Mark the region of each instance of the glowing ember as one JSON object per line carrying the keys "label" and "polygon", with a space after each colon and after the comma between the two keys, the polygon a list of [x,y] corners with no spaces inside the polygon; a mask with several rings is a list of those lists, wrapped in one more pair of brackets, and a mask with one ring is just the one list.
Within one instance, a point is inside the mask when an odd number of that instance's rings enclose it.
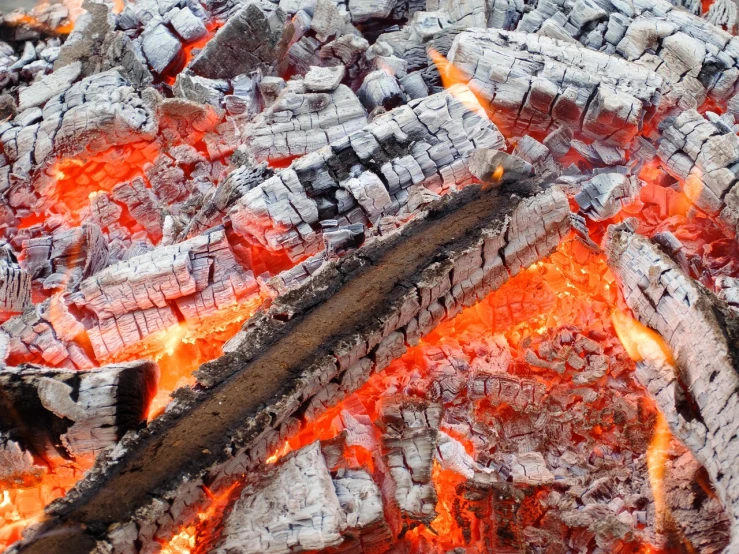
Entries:
{"label": "glowing ember", "polygon": [[671,436],[666,420],[663,415],[659,412],[653,433],[653,436],[647,451],[647,460],[649,479],[654,499],[657,520],[656,527],[658,531],[664,529],[667,510],[665,502],[664,487],[665,465],[668,457],[668,453]]}

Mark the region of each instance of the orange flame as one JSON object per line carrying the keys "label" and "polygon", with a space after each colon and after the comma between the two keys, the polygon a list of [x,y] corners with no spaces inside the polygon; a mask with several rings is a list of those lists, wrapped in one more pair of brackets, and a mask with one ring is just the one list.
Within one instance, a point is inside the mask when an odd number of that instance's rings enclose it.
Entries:
{"label": "orange flame", "polygon": [[662,362],[674,366],[675,362],[671,349],[659,334],[632,317],[622,312],[614,310],[611,316],[612,322],[620,341],[631,358],[636,362],[647,360]]}
{"label": "orange flame", "polygon": [[661,412],[658,412],[656,421],[651,441],[646,454],[649,479],[654,499],[656,518],[656,527],[657,531],[664,529],[667,512],[664,489],[664,478],[668,456],[668,452],[671,436],[667,422]]}
{"label": "orange flame", "polygon": [[429,47],[428,55],[436,66],[439,72],[442,84],[447,91],[455,98],[461,102],[466,108],[475,113],[484,113],[487,118],[491,119],[490,114],[484,107],[486,104],[483,99],[473,88],[470,84],[471,78],[468,74],[447,60],[447,58],[435,49]]}

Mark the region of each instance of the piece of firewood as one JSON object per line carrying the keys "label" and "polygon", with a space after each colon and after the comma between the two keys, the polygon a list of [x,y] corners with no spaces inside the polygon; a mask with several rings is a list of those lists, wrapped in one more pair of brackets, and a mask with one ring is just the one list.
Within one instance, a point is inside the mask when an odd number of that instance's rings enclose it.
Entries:
{"label": "piece of firewood", "polygon": [[683,181],[687,194],[696,205],[709,214],[717,216],[734,233],[739,232],[739,173],[736,168],[739,157],[739,139],[733,129],[716,117],[710,119],[702,115],[696,110],[689,110],[681,113],[664,130],[657,153],[664,167],[670,174]]}
{"label": "piece of firewood", "polygon": [[9,249],[0,246],[0,312],[21,312],[31,304],[31,282],[32,278],[28,271],[19,265]]}
{"label": "piece of firewood", "polygon": [[49,289],[63,288],[74,290],[81,281],[97,272],[107,265],[108,259],[107,243],[98,226],[93,223],[70,229],[60,229],[49,235],[24,241],[23,246],[24,265],[35,279],[42,279],[44,288]]}
{"label": "piece of firewood", "polygon": [[486,108],[492,111],[494,119],[509,132],[524,135],[531,131],[546,132],[553,125],[564,125],[589,138],[600,139],[609,144],[625,145],[640,131],[650,109],[658,106],[663,78],[654,72],[616,57],[589,50],[579,45],[560,42],[540,35],[489,30],[485,31],[466,31],[456,36],[448,60],[471,79],[469,83]]}
{"label": "piece of firewood", "polygon": [[284,27],[285,15],[279,8],[270,10],[266,7],[273,5],[256,1],[249,1],[220,28],[216,34],[192,61],[189,66],[195,74],[214,79],[232,78],[261,67],[267,67],[281,57],[280,41]]}
{"label": "piece of firewood", "polygon": [[15,368],[4,366],[0,369],[0,431],[23,448],[42,457],[54,454],[76,457],[97,452],[114,444],[129,430],[138,428],[146,419],[150,402],[155,395],[159,377],[159,368],[151,362],[138,361],[106,366],[96,369],[82,371],[46,368],[28,365]]}
{"label": "piece of firewood", "polygon": [[333,477],[319,441],[286,456],[275,465],[266,467],[256,475],[250,476],[250,481],[240,494],[224,524],[223,541],[212,551],[217,554],[225,554],[237,550],[245,554],[287,554],[292,552],[313,551],[331,547],[339,547],[335,552],[351,552],[340,547],[347,536],[352,542],[359,541],[360,549],[368,532],[368,545],[373,545],[381,535],[385,538],[379,542],[389,542],[389,536],[380,530],[385,527],[382,501],[378,487],[364,470],[340,470]]}
{"label": "piece of firewood", "polygon": [[[616,276],[627,304],[641,322],[658,332],[670,347],[675,366],[668,360],[650,357],[638,363],[636,375],[659,405],[675,435],[691,450],[706,469],[732,520],[732,528],[736,529],[739,518],[739,490],[735,468],[739,458],[739,418],[736,412],[739,408],[739,322],[728,306],[683,272],[668,256],[646,238],[637,234],[626,223],[610,228],[605,244],[609,266]],[[739,535],[732,531],[732,540],[736,541]]]}
{"label": "piece of firewood", "polygon": [[[331,220],[340,225],[375,222],[383,215],[398,213],[406,203],[413,188],[424,187],[440,193],[452,186],[460,187],[473,181],[466,165],[464,156],[476,148],[502,149],[504,142],[502,135],[490,121],[471,111],[449,93],[441,93],[397,108],[375,119],[360,130],[292,163],[290,167],[247,192],[229,212],[234,231],[250,241],[272,251],[284,251],[294,260],[316,252],[321,248],[321,221]],[[459,93],[474,99],[466,89],[460,89]]]}
{"label": "piece of firewood", "polygon": [[438,428],[442,414],[443,406],[420,399],[396,397],[383,399],[377,424],[382,431],[381,449],[388,473],[388,489],[386,493],[392,500],[391,505],[400,511],[400,521],[392,522],[400,527],[394,530],[397,534],[420,523],[429,524],[436,516],[437,491],[430,477],[438,438]]}

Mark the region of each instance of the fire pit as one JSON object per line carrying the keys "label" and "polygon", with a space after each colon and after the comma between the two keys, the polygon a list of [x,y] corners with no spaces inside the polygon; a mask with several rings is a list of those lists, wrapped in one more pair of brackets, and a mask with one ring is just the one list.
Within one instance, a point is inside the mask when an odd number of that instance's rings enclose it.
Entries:
{"label": "fire pit", "polygon": [[262,554],[711,553],[739,551],[739,45],[734,2],[649,1],[375,0],[88,0],[17,10],[0,17],[0,549],[15,554]]}

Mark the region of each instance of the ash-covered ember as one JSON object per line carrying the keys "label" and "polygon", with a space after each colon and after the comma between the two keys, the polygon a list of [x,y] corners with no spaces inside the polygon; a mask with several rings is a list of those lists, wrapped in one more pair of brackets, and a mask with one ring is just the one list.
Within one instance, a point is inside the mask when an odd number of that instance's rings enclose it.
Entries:
{"label": "ash-covered ember", "polygon": [[[726,546],[739,501],[731,487],[735,424],[737,317],[739,313],[739,125],[739,45],[736,7],[730,0],[569,3],[466,0],[457,2],[404,0],[109,0],[45,5],[0,16],[0,360],[0,397],[37,408],[42,417],[11,409],[0,417],[0,549],[20,539],[23,528],[41,520],[44,507],[75,484],[99,452],[163,413],[175,388],[183,398],[214,385],[200,364],[250,350],[242,342],[264,319],[264,309],[304,287],[323,292],[325,269],[352,251],[372,263],[379,243],[440,215],[425,209],[471,185],[516,205],[532,177],[569,200],[574,231],[544,260],[562,234],[559,208],[536,207],[490,234],[485,250],[452,257],[449,280],[422,294],[416,330],[385,321],[381,336],[367,339],[366,357],[307,397],[289,421],[271,421],[277,431],[265,467],[227,485],[194,477],[192,498],[161,501],[174,507],[154,523],[131,513],[100,543],[117,554],[162,547],[161,552],[454,552],[719,552]],[[228,429],[218,450],[233,454],[239,444]],[[146,386],[121,375],[145,366]],[[274,325],[288,324],[297,313],[288,311]],[[449,288],[453,301],[435,300]]]}

